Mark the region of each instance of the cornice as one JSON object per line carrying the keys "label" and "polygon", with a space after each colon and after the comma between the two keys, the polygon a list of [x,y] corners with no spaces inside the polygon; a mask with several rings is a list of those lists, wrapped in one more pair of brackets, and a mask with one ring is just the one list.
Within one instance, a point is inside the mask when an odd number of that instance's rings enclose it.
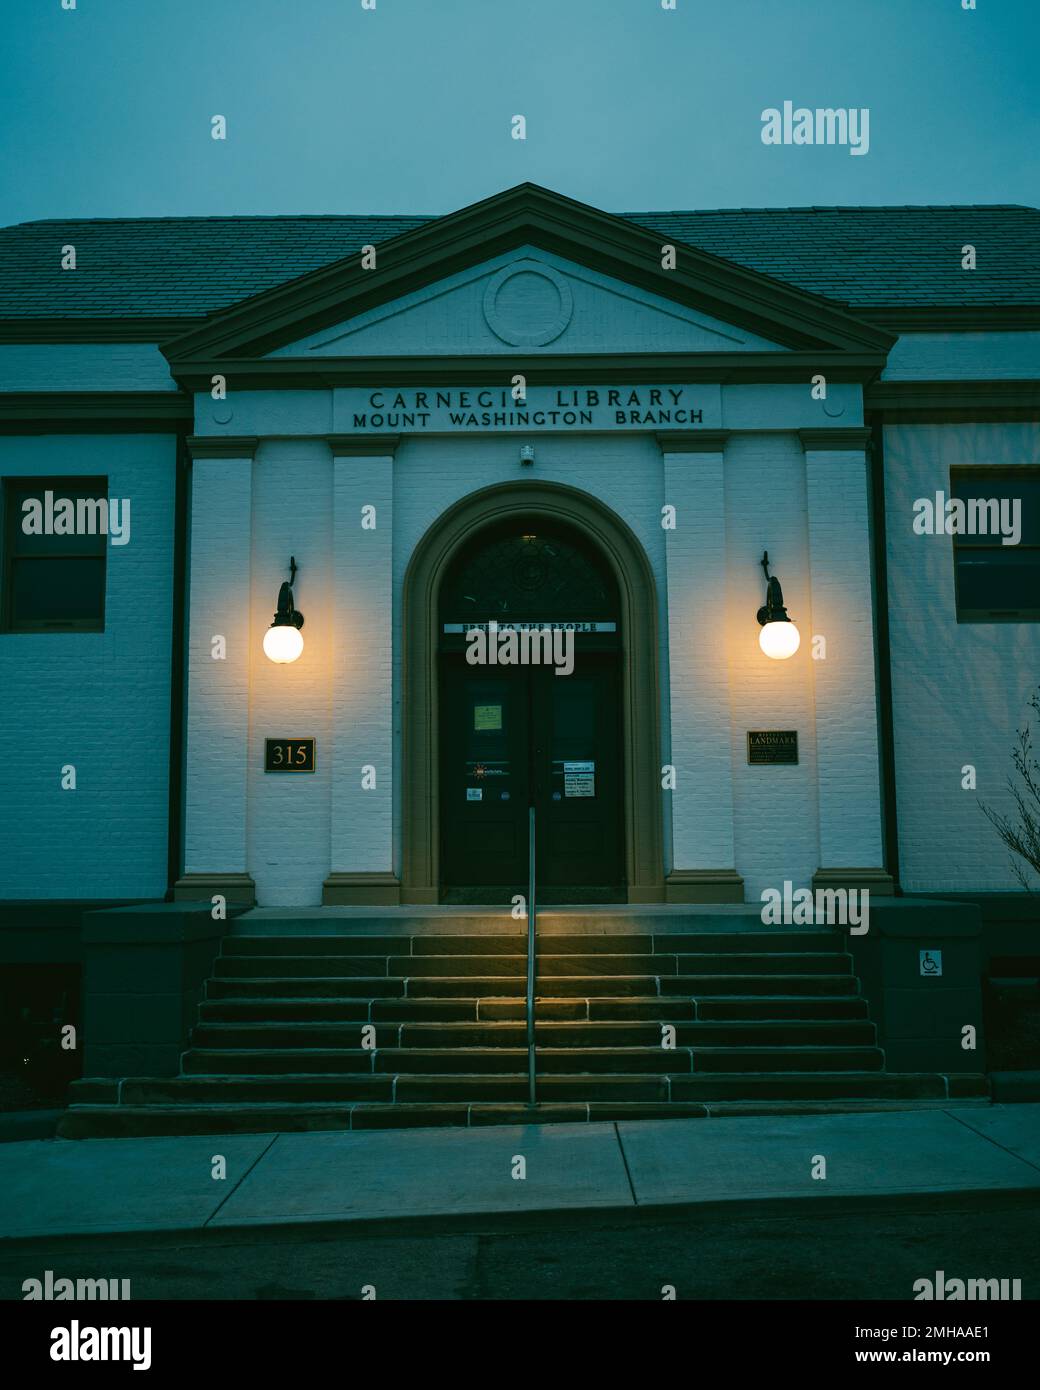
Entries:
{"label": "cornice", "polygon": [[820,372],[830,381],[868,383],[884,369],[886,357],[875,353],[769,351],[757,353],[556,353],[537,356],[509,355],[431,355],[309,359],[206,358],[178,360],[170,369],[185,390],[210,390],[213,375],[224,376],[228,390],[315,389],[346,387],[441,386],[445,385],[510,386],[514,375],[522,374],[529,385],[583,384],[631,385],[673,382],[688,384],[768,383],[807,384]]}
{"label": "cornice", "polygon": [[401,438],[400,434],[381,434],[353,435],[335,434],[324,436],[331,447],[333,458],[348,457],[393,457]]}
{"label": "cornice", "polygon": [[836,427],[834,428],[808,428],[797,430],[804,452],[853,451],[863,451],[871,440],[872,430],[865,427]]}
{"label": "cornice", "polygon": [[694,453],[716,453],[724,451],[725,445],[731,434],[730,430],[710,430],[698,431],[692,430],[687,432],[658,432],[655,436],[662,453],[669,454]]}
{"label": "cornice", "polygon": [[190,436],[186,441],[186,445],[193,459],[214,458],[253,459],[259,442],[258,437],[244,436]]}

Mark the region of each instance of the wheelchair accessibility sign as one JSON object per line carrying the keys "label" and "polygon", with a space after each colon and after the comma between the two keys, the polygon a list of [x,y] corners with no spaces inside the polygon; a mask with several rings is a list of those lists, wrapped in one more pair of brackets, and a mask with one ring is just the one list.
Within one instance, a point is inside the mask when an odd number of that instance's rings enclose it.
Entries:
{"label": "wheelchair accessibility sign", "polygon": [[920,950],[919,955],[919,968],[921,976],[932,976],[937,977],[942,976],[942,950]]}

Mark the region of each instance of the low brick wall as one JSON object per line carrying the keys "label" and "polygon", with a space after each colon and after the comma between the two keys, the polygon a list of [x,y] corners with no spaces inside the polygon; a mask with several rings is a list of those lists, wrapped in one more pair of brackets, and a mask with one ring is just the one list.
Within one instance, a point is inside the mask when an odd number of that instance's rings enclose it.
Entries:
{"label": "low brick wall", "polygon": [[84,913],[82,932],[84,967],[84,1016],[83,1033],[84,1077],[176,1076],[203,989],[232,918],[245,908],[228,906],[227,921],[214,921],[209,903],[160,903]]}
{"label": "low brick wall", "polygon": [[[870,929],[864,936],[849,936],[850,949],[885,1053],[887,1069],[897,1072],[982,1072],[986,1071],[982,1003],[982,914],[977,904],[930,899],[895,898],[871,901]],[[967,1025],[975,1029],[974,1048],[964,1046]],[[921,952],[929,956],[922,974]]]}

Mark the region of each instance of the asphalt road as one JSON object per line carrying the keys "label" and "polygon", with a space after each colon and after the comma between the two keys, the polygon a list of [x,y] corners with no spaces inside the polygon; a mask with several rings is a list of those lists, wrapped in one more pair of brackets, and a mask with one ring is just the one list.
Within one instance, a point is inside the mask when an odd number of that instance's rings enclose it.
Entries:
{"label": "asphalt road", "polygon": [[1008,1206],[931,1209],[903,1206],[850,1213],[687,1218],[669,1223],[575,1223],[564,1218],[532,1229],[424,1231],[413,1235],[366,1233],[326,1235],[255,1231],[215,1240],[205,1235],[172,1239],[143,1236],[0,1249],[0,1299],[21,1299],[21,1281],[51,1269],[57,1277],[130,1278],[132,1299],[357,1300],[372,1285],[379,1300],[598,1299],[660,1300],[663,1286],[674,1285],[679,1300],[880,1299],[913,1300],[913,1282],[943,1269],[948,1277],[1022,1279],[1022,1301],[1040,1297],[1040,1202]]}

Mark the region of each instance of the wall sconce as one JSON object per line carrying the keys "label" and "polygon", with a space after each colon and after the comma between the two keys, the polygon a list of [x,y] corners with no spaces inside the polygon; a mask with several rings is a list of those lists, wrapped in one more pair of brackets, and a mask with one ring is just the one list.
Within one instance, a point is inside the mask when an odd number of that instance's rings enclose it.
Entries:
{"label": "wall sconce", "polygon": [[534,447],[530,445],[523,445],[520,449],[520,462],[522,466],[533,466],[535,457]]}
{"label": "wall sconce", "polygon": [[270,660],[278,664],[286,664],[295,661],[302,653],[304,642],[299,630],[304,625],[304,617],[294,606],[292,587],[297,571],[295,557],[290,557],[290,580],[280,585],[277,608],[272,625],[264,635],[263,650]]}
{"label": "wall sconce", "polygon": [[800,635],[796,626],[787,614],[779,581],[769,574],[768,552],[764,552],[761,563],[767,579],[766,604],[758,610],[757,618],[761,628],[759,639],[760,648],[765,655],[775,659],[785,659],[791,656],[799,649]]}

